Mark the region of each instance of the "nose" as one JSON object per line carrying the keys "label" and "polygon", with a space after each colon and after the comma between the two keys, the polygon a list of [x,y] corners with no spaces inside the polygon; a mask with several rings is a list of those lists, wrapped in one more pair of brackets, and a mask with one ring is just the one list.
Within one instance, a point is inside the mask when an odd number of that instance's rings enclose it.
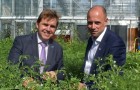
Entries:
{"label": "nose", "polygon": [[45,28],[48,30],[50,30],[50,26],[49,25]]}
{"label": "nose", "polygon": [[52,34],[53,33],[52,30],[51,26],[49,25],[47,26],[46,27],[46,31],[48,34]]}
{"label": "nose", "polygon": [[94,29],[95,29],[95,23],[94,22],[91,24],[91,28]]}

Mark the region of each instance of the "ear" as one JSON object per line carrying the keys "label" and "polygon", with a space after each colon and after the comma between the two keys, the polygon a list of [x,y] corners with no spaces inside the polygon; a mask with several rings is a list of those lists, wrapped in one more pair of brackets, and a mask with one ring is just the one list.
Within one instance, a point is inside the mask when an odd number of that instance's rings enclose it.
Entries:
{"label": "ear", "polygon": [[38,23],[36,21],[36,27],[38,30]]}
{"label": "ear", "polygon": [[108,20],[108,19],[107,17],[105,21],[105,22],[107,26]]}
{"label": "ear", "polygon": [[108,22],[108,18],[106,18],[106,24]]}

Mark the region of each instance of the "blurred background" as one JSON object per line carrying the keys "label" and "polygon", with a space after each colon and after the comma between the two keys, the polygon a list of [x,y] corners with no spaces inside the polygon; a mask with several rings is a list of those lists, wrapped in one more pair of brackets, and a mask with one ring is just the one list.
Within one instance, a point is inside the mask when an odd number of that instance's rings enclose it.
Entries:
{"label": "blurred background", "polygon": [[31,33],[36,30],[35,23],[38,16],[42,10],[46,8],[50,8],[56,10],[61,16],[59,26],[55,34],[56,36],[60,35],[64,35],[65,37],[66,38],[71,39],[75,38],[74,36],[75,30],[77,33],[77,35],[81,41],[85,41],[87,40],[89,36],[86,25],[87,24],[86,17],[87,12],[89,8],[95,5],[103,5],[107,10],[109,20],[108,25],[109,28],[120,36],[124,41],[127,47],[127,51],[134,51],[139,48],[140,26],[140,0],[0,0],[0,39],[3,39],[9,37],[15,38],[17,36]]}

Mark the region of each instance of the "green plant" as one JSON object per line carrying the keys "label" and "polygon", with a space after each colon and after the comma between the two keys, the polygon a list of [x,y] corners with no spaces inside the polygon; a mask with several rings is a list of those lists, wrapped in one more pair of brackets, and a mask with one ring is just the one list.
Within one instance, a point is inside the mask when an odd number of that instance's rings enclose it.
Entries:
{"label": "green plant", "polygon": [[[127,52],[127,56],[125,65],[122,67],[118,67],[115,63],[112,58],[112,56],[107,57],[107,61],[105,64],[101,65],[99,63],[99,72],[100,72],[96,77],[95,75],[85,76],[87,81],[92,80],[96,83],[91,87],[93,88],[97,88],[103,90],[101,89],[108,90],[139,90],[140,88],[139,83],[140,85],[140,76],[139,78],[140,72],[140,64],[139,60],[140,56],[140,52],[135,52],[137,53],[131,52]],[[32,82],[29,84],[29,88],[35,90],[50,90],[48,89],[55,90],[77,90],[78,86],[78,84],[80,81],[81,77],[83,77],[81,73],[81,67],[83,63],[85,50],[86,46],[86,43],[84,42],[79,41],[75,40],[71,42],[63,42],[65,41],[59,38],[59,39],[56,40],[59,41],[63,48],[64,52],[64,71],[66,75],[66,79],[61,81],[58,82],[60,83],[55,83],[50,80],[44,81],[45,82],[41,82],[36,78],[33,79],[37,82],[36,83]],[[7,59],[9,51],[12,45],[13,41],[11,38],[8,38],[0,40],[0,85],[0,89],[4,90],[7,89],[12,89],[27,90],[22,85],[24,79],[20,77],[21,73],[22,75],[23,73],[22,69],[27,68],[29,69],[30,73],[30,75],[28,75],[25,71],[24,74],[24,78],[29,77],[29,76],[33,77],[37,75],[39,76],[39,74],[35,73],[33,70],[33,69],[36,65],[30,68],[28,67],[24,67],[19,69],[19,65],[13,65],[7,62]],[[110,64],[112,68],[113,69],[105,72],[102,72],[102,70],[106,64]],[[119,74],[121,70],[123,71],[123,75],[119,75]],[[25,58],[24,56],[20,58]],[[97,62],[98,64],[98,59]]]}

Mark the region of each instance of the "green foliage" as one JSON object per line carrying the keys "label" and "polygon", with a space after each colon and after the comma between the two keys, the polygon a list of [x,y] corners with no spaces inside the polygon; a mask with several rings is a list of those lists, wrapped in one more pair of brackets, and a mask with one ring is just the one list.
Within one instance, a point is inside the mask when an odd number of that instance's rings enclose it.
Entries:
{"label": "green foliage", "polygon": [[81,71],[81,67],[83,63],[85,50],[86,47],[84,46],[86,46],[84,42],[72,41],[74,42],[68,43],[63,44],[64,54],[64,60],[65,68],[67,72],[68,73],[73,76],[80,76]]}
{"label": "green foliage", "polygon": [[[88,81],[91,80],[92,80],[96,83],[91,87],[93,88],[97,88],[103,90],[139,90],[140,88],[140,75],[140,64],[139,60],[140,56],[140,52],[132,53],[134,52],[128,52],[127,55],[126,64],[122,67],[118,67],[113,60],[111,54],[110,56],[106,58],[106,63],[102,65],[99,64],[100,60],[103,60],[99,58],[99,59],[96,60],[99,67],[98,71],[100,72],[97,76],[93,75],[87,75],[83,76],[85,77],[84,79]],[[33,90],[77,90],[80,79],[82,76],[81,71],[81,67],[83,63],[86,44],[85,42],[81,42],[77,40],[72,41],[68,42],[65,42],[60,38],[56,40],[62,45],[64,52],[64,66],[65,64],[64,70],[66,74],[66,79],[62,81],[59,81],[59,84],[48,79],[48,80],[44,82],[40,82],[39,80],[35,79],[37,81],[33,81],[29,84],[28,88],[32,89]],[[12,45],[13,40],[9,38],[1,40],[0,41],[0,85],[0,89],[8,90],[9,89],[15,89],[26,90],[22,85],[23,81],[26,78],[28,78],[28,76],[25,72],[24,76],[25,75],[24,79],[23,78],[20,77],[21,73],[23,74],[24,73],[22,69],[24,68],[28,68],[30,72],[31,76],[33,76],[38,75],[38,74],[32,71],[33,67],[29,68],[27,67],[19,68],[18,64],[16,65],[11,65],[11,64],[7,62],[7,57],[10,49]],[[106,64],[110,64],[112,69],[105,72],[102,71],[102,70]],[[120,75],[120,72],[123,72],[123,75]],[[20,58],[25,58],[24,56]]]}
{"label": "green foliage", "polygon": [[7,88],[8,87],[13,88],[19,83],[20,79],[19,80],[20,76],[20,72],[17,65],[10,65],[7,61],[7,56],[11,47],[12,41],[11,39],[7,38],[8,39],[4,39],[0,41],[0,88],[4,88],[3,87]]}

